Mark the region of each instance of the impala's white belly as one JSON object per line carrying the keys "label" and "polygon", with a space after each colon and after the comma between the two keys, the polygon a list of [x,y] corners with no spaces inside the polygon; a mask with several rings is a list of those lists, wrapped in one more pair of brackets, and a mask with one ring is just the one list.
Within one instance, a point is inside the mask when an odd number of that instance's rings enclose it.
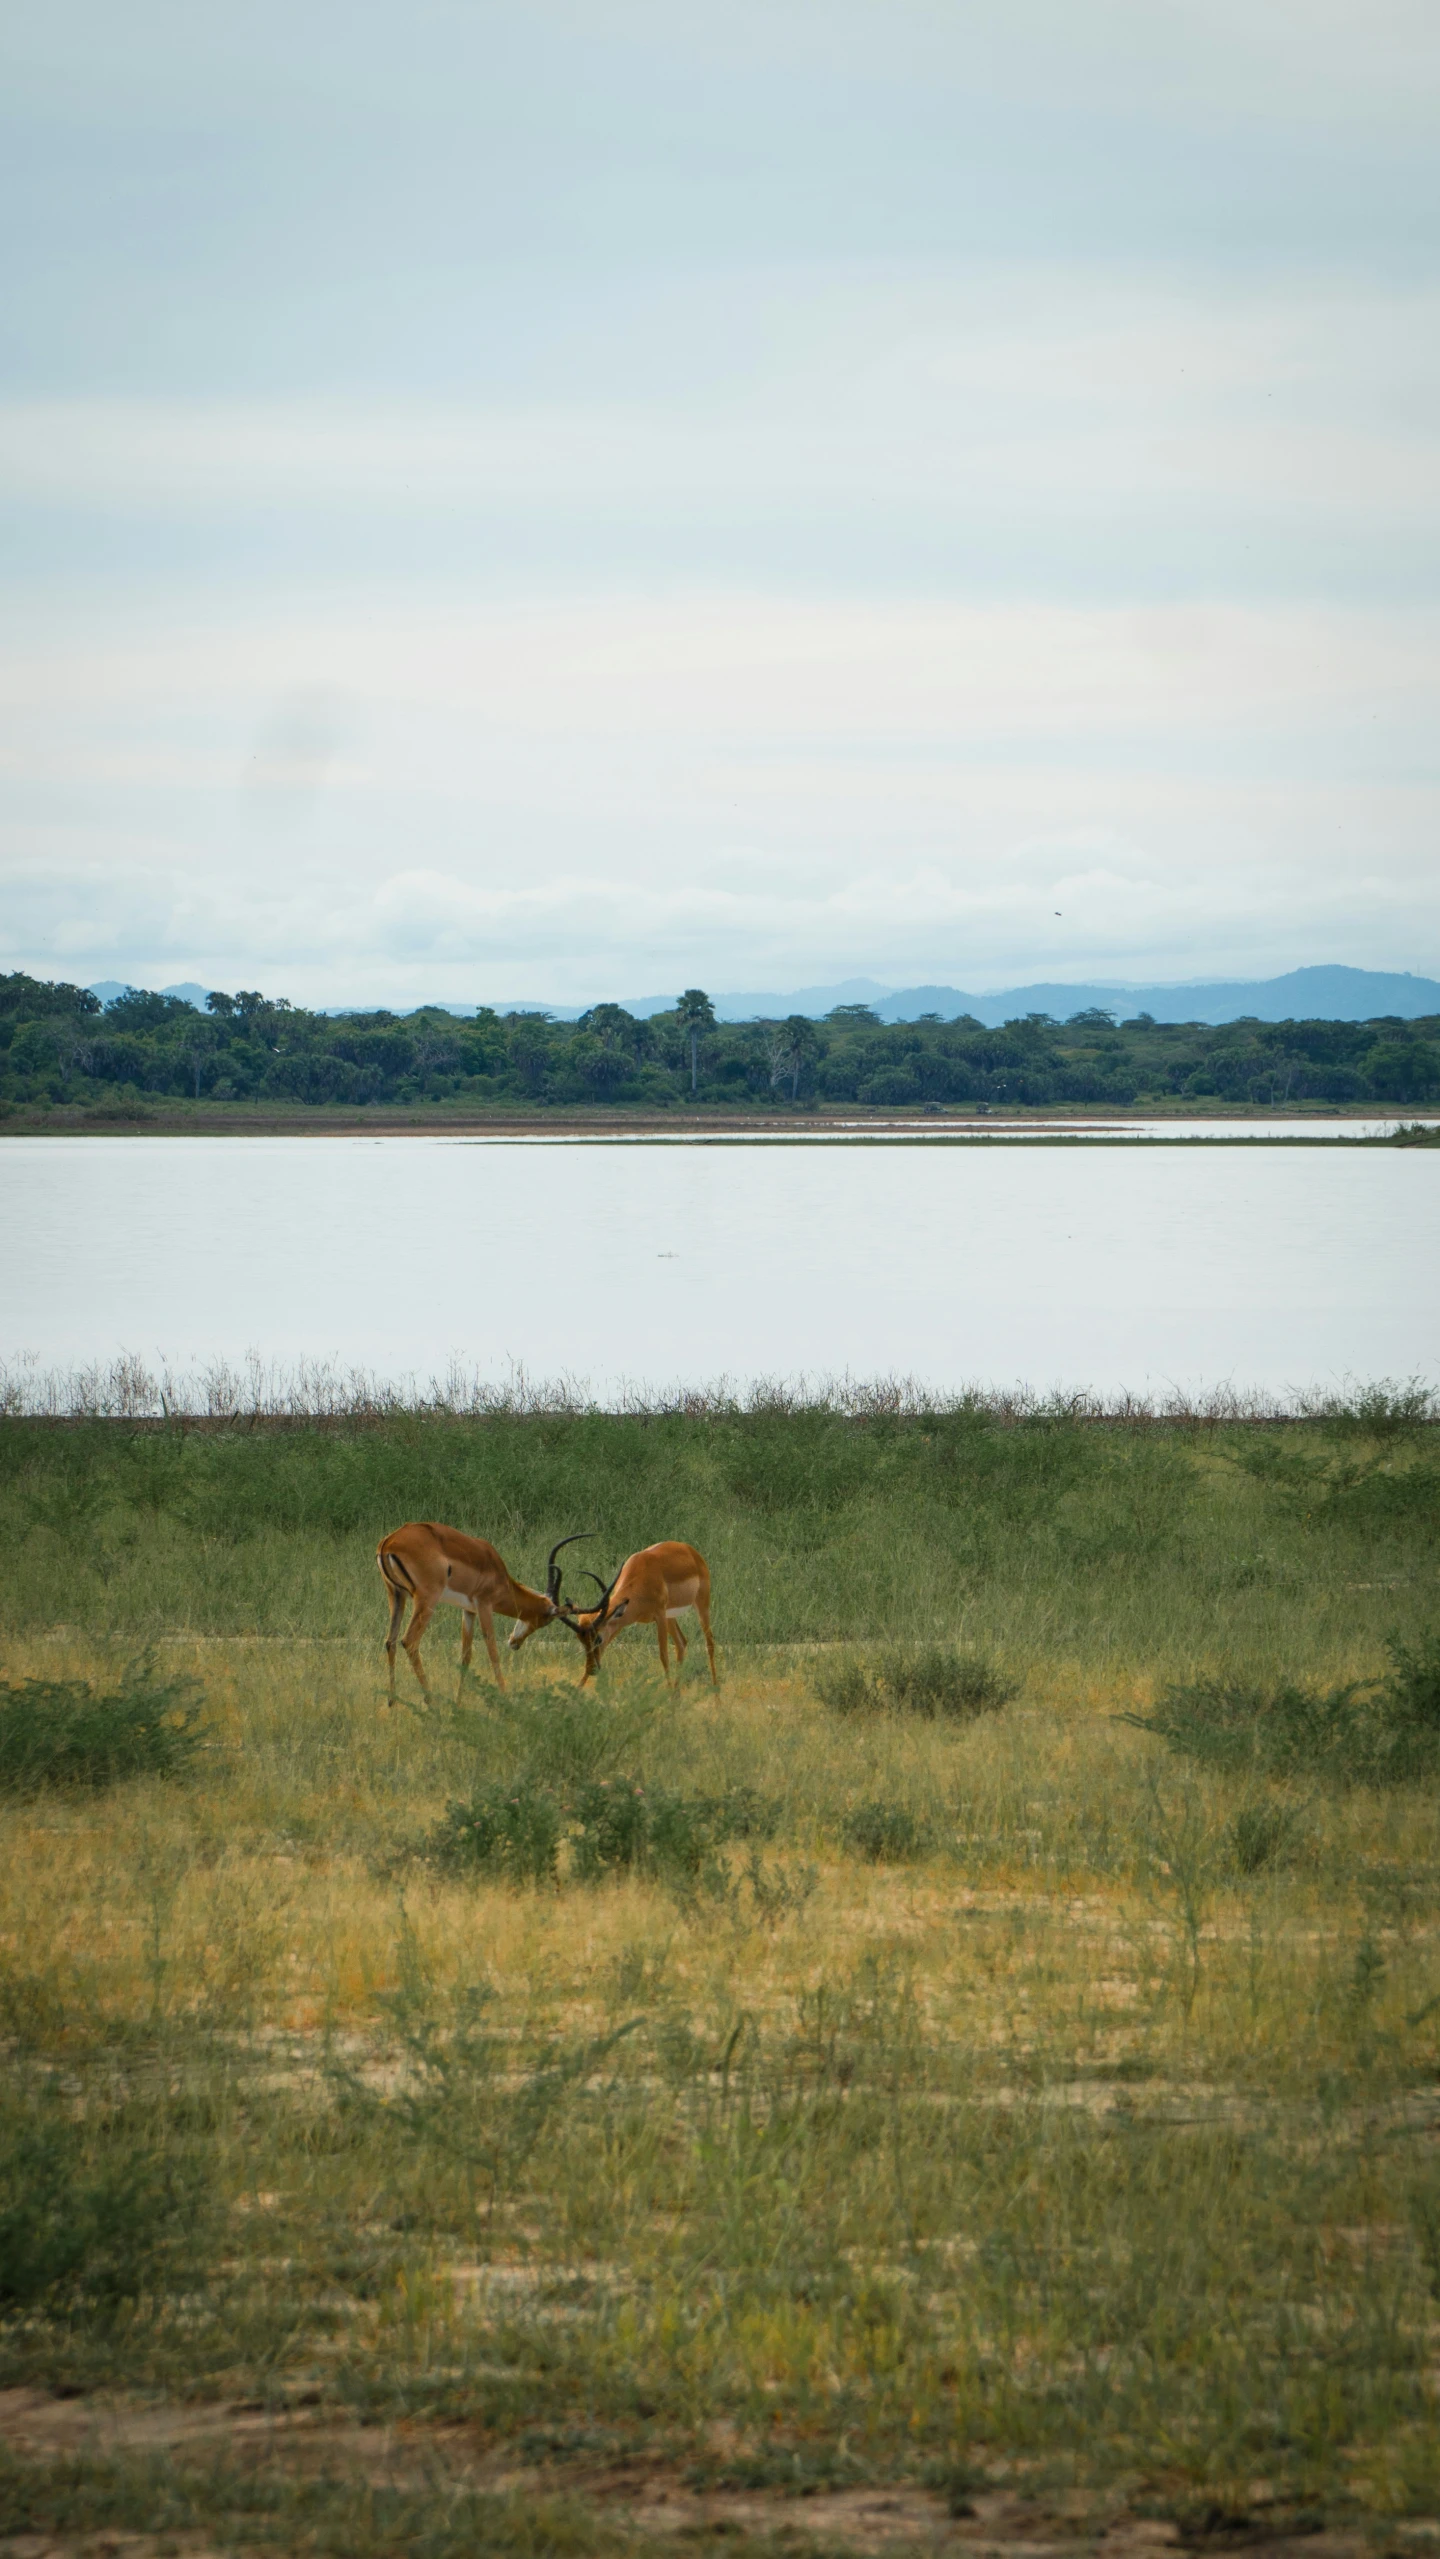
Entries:
{"label": "impala's white belly", "polygon": [[479,1604],[475,1598],[454,1587],[447,1587],[441,1595],[442,1602],[455,1605],[469,1612],[474,1612]]}
{"label": "impala's white belly", "polygon": [[691,1581],[688,1585],[672,1586],[668,1595],[666,1615],[672,1618],[679,1616],[694,1606],[699,1584]]}

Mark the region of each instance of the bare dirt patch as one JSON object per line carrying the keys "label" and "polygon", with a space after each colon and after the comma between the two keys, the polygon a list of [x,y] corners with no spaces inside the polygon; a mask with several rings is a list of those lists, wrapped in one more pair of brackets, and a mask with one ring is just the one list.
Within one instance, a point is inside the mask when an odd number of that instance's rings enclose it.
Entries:
{"label": "bare dirt patch", "polygon": [[[487,2445],[470,2425],[426,2422],[366,2424],[306,2396],[270,2405],[55,2397],[37,2390],[0,2390],[0,2451],[43,2467],[78,2461],[168,2458],[250,2478],[262,2471],[414,2489],[444,2480],[476,2491],[524,2499],[562,2494],[614,2529],[648,2541],[723,2539],[742,2552],[747,2543],[872,2554],[899,2552],[967,2554],[967,2559],[1074,2559],[1103,2545],[1106,2559],[1154,2559],[1165,2550],[1263,2548],[1270,2559],[1360,2559],[1367,2543],[1359,2531],[1294,2529],[1278,2516],[1270,2529],[1263,2511],[1190,2534],[1171,2520],[1119,2511],[1111,2501],[1077,2492],[1045,2499],[1004,2487],[974,2492],[956,2513],[943,2493],[904,2481],[825,2489],[798,2495],[767,2487],[696,2486],[673,2459],[649,2456],[547,2465],[520,2461],[504,2446]],[[215,2543],[204,2533],[108,2530],[0,2535],[6,2559],[150,2559],[161,2551],[208,2559]]]}

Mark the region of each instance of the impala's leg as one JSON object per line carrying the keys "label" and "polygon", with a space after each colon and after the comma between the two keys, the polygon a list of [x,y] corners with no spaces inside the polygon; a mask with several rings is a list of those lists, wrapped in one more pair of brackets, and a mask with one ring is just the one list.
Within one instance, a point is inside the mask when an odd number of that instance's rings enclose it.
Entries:
{"label": "impala's leg", "polygon": [[435,1601],[417,1597],[409,1628],[403,1640],[403,1645],[422,1690],[428,1698],[429,1690],[420,1650],[421,1639],[434,1613]]}
{"label": "impala's leg", "polygon": [[712,1681],[712,1685],[718,1690],[718,1676],[707,1600],[699,1599],[696,1606],[707,1650]]}
{"label": "impala's leg", "polygon": [[475,1614],[467,1608],[462,1615],[462,1644],[460,1669],[462,1686],[465,1675],[471,1664],[475,1623]]}
{"label": "impala's leg", "polygon": [[389,1626],[385,1646],[388,1662],[389,1686],[389,1702],[394,1703],[396,1695],[396,1653],[399,1634],[409,1595],[406,1591],[387,1582],[390,1605]]}
{"label": "impala's leg", "polygon": [[669,1654],[669,1637],[671,1632],[666,1615],[663,1609],[656,1622],[656,1627],[660,1659],[667,1684],[671,1684],[671,1678]]}
{"label": "impala's leg", "polygon": [[491,1608],[482,1602],[479,1611],[481,1626],[497,1686],[503,1691],[505,1687],[496,1641],[494,1618]]}
{"label": "impala's leg", "polygon": [[668,1628],[670,1639],[676,1647],[677,1667],[683,1667],[688,1647],[687,1639],[677,1619],[670,1618]]}

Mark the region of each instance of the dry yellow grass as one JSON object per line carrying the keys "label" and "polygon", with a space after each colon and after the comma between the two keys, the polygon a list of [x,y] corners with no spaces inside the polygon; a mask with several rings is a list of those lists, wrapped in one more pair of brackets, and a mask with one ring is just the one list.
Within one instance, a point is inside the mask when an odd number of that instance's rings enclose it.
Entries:
{"label": "dry yellow grass", "polygon": [[[647,1784],[710,1794],[744,1786],[772,1807],[773,1837],[732,1847],[701,1887],[630,1879],[531,1890],[441,1871],[420,1852],[449,1801],[510,1768],[574,1695],[574,1649],[530,1647],[507,1711],[477,1682],[463,1714],[386,1704],[373,1629],[365,1642],[171,1641],[163,1661],[204,1683],[211,1744],[192,1777],[9,1805],[0,1814],[0,2029],[22,2102],[48,2086],[103,2148],[106,2106],[204,2169],[210,2288],[178,2308],[160,2289],[107,2324],[67,2316],[4,2331],[9,2375],[175,2391],[335,2393],[368,2412],[469,2421],[557,2460],[584,2443],[658,2447],[716,2480],[1021,2477],[1136,2502],[1399,2516],[1434,2510],[1440,2210],[1440,1847],[1433,1794],[1268,1790],[1291,1824],[1275,1857],[1244,1873],[1234,1825],[1256,1788],[1187,1772],[1115,1717],[1151,1697],[1145,1671],[1062,1659],[1033,1671],[1018,1704],[962,1727],[827,1712],[807,1652],[732,1652],[719,1701],[697,1681],[664,1699],[640,1647],[616,1653],[612,1705]],[[899,1864],[869,1864],[844,1849],[846,1815],[867,1800],[908,1809],[926,1846]],[[53,1631],[8,1646],[7,1675],[84,1678],[104,1667],[105,1648]]]}

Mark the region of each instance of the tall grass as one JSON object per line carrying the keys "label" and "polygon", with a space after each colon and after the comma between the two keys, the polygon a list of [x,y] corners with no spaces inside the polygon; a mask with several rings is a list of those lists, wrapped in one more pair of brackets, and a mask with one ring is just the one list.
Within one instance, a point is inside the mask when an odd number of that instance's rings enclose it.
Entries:
{"label": "tall grass", "polygon": [[[578,1526],[598,1528],[597,1566],[669,1533],[694,1539],[711,1560],[721,1647],[862,1641],[877,1650],[938,1644],[993,1657],[1017,1678],[1033,1656],[1097,1666],[1128,1660],[1178,1679],[1227,1669],[1227,1647],[1246,1677],[1312,1679],[1335,1655],[1340,1678],[1369,1674],[1387,1631],[1417,1631],[1440,1503],[1430,1428],[1412,1414],[1397,1428],[1393,1398],[1384,1411],[1354,1406],[1286,1425],[1115,1423],[1050,1413],[1017,1419],[980,1410],[852,1415],[834,1409],[399,1417],[320,1428],[0,1424],[0,1535],[11,1563],[0,1597],[0,1625],[87,1627],[129,1649],[179,1633],[335,1641],[383,1623],[373,1545],[407,1517],[442,1518],[492,1538],[523,1579],[541,1579],[549,1545]],[[573,1640],[552,1632],[529,1648],[566,1657],[580,1671]],[[436,1661],[455,1630],[440,1625],[429,1640]]]}
{"label": "tall grass", "polygon": [[703,1385],[691,1379],[665,1391],[637,1383],[600,1409],[586,1381],[568,1373],[540,1379],[515,1362],[502,1377],[451,1360],[443,1374],[393,1376],[311,1357],[288,1365],[253,1352],[241,1363],[215,1357],[193,1371],[149,1364],[133,1352],[69,1367],[44,1367],[34,1355],[0,1356],[0,1415],[12,1418],[255,1425],[262,1422],[345,1423],[447,1418],[574,1416],[602,1410],[649,1417],[680,1413],[694,1418],[817,1413],[860,1419],[965,1413],[1002,1422],[1034,1420],[1165,1422],[1189,1426],[1333,1415],[1364,1421],[1370,1412],[1393,1406],[1420,1420],[1440,1420],[1438,1392],[1421,1381],[1384,1381],[1330,1397],[1306,1392],[1267,1396],[1226,1386],[1195,1395],[1177,1388],[1162,1396],[1130,1394],[1108,1400],[1085,1390],[1003,1389],[977,1384],[946,1392],[901,1374],[764,1379],[742,1389],[723,1377]]}

